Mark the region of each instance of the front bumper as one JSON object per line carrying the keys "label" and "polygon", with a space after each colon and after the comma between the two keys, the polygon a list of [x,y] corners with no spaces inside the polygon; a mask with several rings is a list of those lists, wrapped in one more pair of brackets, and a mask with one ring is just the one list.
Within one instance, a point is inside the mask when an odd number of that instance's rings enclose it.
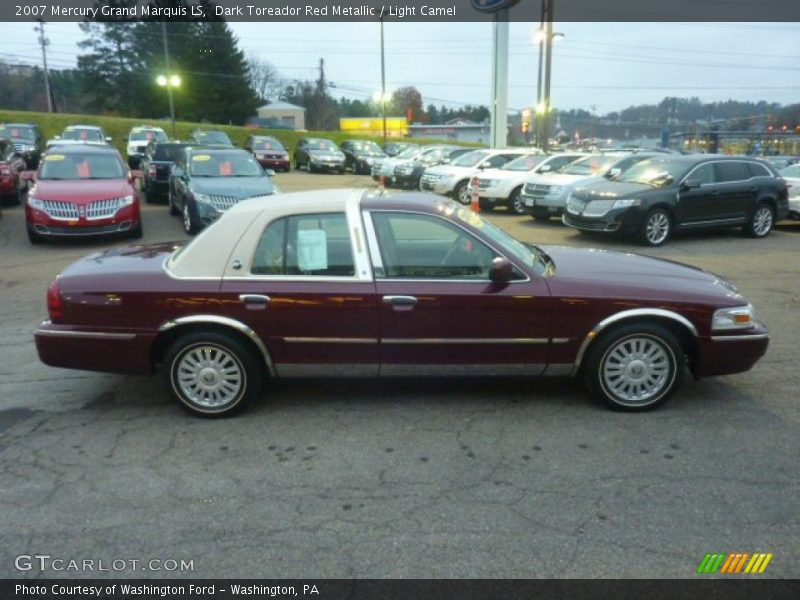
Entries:
{"label": "front bumper", "polygon": [[290,162],[288,158],[268,158],[257,158],[257,162],[264,168],[269,168],[277,170],[289,170],[290,166]]}
{"label": "front bumper", "polygon": [[419,189],[422,191],[430,191],[442,195],[449,195],[454,189],[454,183],[450,178],[442,179],[433,179],[427,178],[423,175],[420,180]]}
{"label": "front bumper", "polygon": [[331,160],[309,159],[309,163],[310,167],[321,170],[344,170],[345,166],[344,160]]}
{"label": "front bumper", "polygon": [[571,213],[567,210],[563,211],[562,220],[564,224],[577,229],[588,231],[611,233],[617,233],[628,236],[633,235],[639,231],[644,215],[638,207],[611,210],[602,216],[594,217]]}
{"label": "front bumper", "polygon": [[521,198],[526,209],[530,212],[546,211],[553,215],[559,215],[565,212],[567,194],[550,194],[542,196],[534,196],[522,193]]}
{"label": "front bumper", "polygon": [[54,324],[45,320],[34,333],[35,344],[40,359],[43,363],[54,367],[126,374],[152,374],[153,366],[150,362],[150,350],[157,333],[132,332],[128,330],[101,329]]}
{"label": "front bumper", "polygon": [[54,219],[45,212],[25,205],[27,227],[40,236],[74,238],[124,234],[136,228],[142,222],[138,203],[119,209],[113,217],[94,219],[83,217],[76,219]]}
{"label": "front bumper", "polygon": [[696,362],[692,367],[693,375],[697,378],[732,374],[744,372],[750,370],[766,352],[769,344],[769,330],[761,323],[757,322],[754,328],[744,331],[737,331],[715,332],[710,336],[698,338]]}
{"label": "front bumper", "polygon": [[409,174],[405,174],[395,173],[391,180],[392,184],[400,188],[411,189],[418,189],[420,184],[420,178],[421,174],[413,172]]}

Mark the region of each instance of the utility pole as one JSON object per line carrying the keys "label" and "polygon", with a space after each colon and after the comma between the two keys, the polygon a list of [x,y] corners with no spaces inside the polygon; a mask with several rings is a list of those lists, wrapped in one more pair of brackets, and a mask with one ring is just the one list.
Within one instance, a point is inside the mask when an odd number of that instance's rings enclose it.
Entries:
{"label": "utility pole", "polygon": [[540,109],[542,105],[542,89],[543,67],[545,45],[544,44],[544,37],[546,10],[546,4],[547,0],[541,0],[541,12],[539,34],[539,45],[538,66],[536,102],[534,108],[534,116],[536,125],[535,140],[536,146],[541,146],[541,118]]}
{"label": "utility pole", "polygon": [[[162,30],[163,48],[165,60],[166,76],[169,79],[171,75],[170,60],[166,21],[162,21]],[[175,114],[172,90],[172,87],[169,82],[166,84],[167,89],[169,106],[172,129],[172,136],[174,140],[176,136]]]}
{"label": "utility pole", "polygon": [[33,29],[39,33],[39,42],[42,50],[45,91],[47,99],[48,112],[53,113],[53,105],[49,79],[49,75],[46,52],[46,47],[49,43],[49,41],[44,34],[44,21],[38,18],[39,26]]}
{"label": "utility pole", "polygon": [[502,148],[507,146],[508,120],[507,96],[508,92],[508,63],[509,41],[509,16],[508,9],[502,9],[495,13],[493,28],[493,54],[492,77],[491,148]]}
{"label": "utility pole", "polygon": [[382,17],[380,20],[380,32],[381,54],[381,108],[383,137],[383,147],[386,148],[387,140],[386,97],[385,63],[384,29],[384,23]]}
{"label": "utility pole", "polygon": [[551,94],[550,90],[551,82],[552,53],[553,33],[553,8],[554,0],[546,0],[547,4],[547,16],[545,32],[545,46],[546,50],[543,109],[542,124],[542,150],[547,153],[549,149],[549,140],[550,136],[549,125],[551,105]]}

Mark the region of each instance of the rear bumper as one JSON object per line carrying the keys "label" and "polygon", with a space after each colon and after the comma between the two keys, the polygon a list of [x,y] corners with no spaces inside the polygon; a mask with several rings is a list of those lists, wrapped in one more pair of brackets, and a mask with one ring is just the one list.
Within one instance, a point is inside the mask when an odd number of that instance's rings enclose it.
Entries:
{"label": "rear bumper", "polygon": [[763,324],[758,323],[756,327],[745,332],[739,332],[721,333],[698,339],[697,363],[693,367],[693,373],[696,378],[733,374],[749,371],[766,352],[769,344],[769,332]]}
{"label": "rear bumper", "polygon": [[150,349],[156,334],[144,334],[140,332],[99,330],[54,324],[45,320],[34,333],[34,339],[40,360],[45,364],[54,367],[126,374],[149,374],[154,371],[150,359]]}

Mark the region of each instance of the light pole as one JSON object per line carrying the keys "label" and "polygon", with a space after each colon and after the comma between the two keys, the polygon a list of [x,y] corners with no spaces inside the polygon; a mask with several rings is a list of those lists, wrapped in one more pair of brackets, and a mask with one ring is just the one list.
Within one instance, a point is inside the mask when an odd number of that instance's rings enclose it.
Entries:
{"label": "light pole", "polygon": [[169,75],[160,75],[156,78],[156,82],[160,87],[164,87],[167,89],[169,104],[171,122],[172,134],[173,139],[175,139],[176,135],[175,115],[172,91],[173,88],[178,88],[181,84],[181,78],[176,74]]}
{"label": "light pole", "polygon": [[381,102],[383,138],[383,146],[385,150],[387,140],[386,102],[387,101],[385,73],[385,56],[384,33],[384,23],[381,17],[380,22],[380,34],[381,56]]}
{"label": "light pole", "polygon": [[387,129],[386,108],[386,104],[391,100],[391,94],[387,92],[385,90],[374,92],[372,98],[376,104],[380,104],[381,108],[383,131],[383,144],[385,149],[387,138]]}
{"label": "light pole", "polygon": [[[534,41],[539,43],[539,71],[537,81],[537,100],[536,104],[537,124],[537,143],[546,153],[549,146],[549,117],[551,110],[551,96],[550,91],[552,60],[552,46],[554,41],[566,37],[563,33],[553,32],[552,25],[553,0],[543,0],[542,11],[542,20],[541,27],[535,31]],[[544,77],[544,85],[541,84]]]}

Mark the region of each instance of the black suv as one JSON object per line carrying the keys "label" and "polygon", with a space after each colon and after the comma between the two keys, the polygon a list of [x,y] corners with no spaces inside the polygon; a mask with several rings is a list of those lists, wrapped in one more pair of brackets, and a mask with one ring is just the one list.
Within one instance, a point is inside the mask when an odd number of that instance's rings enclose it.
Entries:
{"label": "black suv", "polygon": [[369,175],[373,162],[388,157],[376,142],[361,140],[346,140],[341,143],[340,148],[345,156],[345,168],[351,168],[354,174],[364,173]]}
{"label": "black suv", "polygon": [[16,150],[23,158],[25,162],[27,170],[34,170],[38,168],[39,162],[42,154],[45,148],[45,140],[39,129],[38,125],[31,123],[9,123],[5,124],[0,124],[0,138],[4,138],[10,140]]}
{"label": "black suv", "polygon": [[339,174],[344,173],[346,156],[333,141],[322,138],[301,138],[298,142],[294,154],[295,169],[299,169],[303,166],[307,167],[309,173],[317,171],[330,170],[336,170]]}
{"label": "black suv", "polygon": [[169,193],[171,168],[175,162],[181,155],[184,148],[191,144],[175,140],[164,142],[152,141],[147,145],[141,159],[140,168],[143,174],[142,189],[147,203],[152,203],[160,199],[166,199]]}
{"label": "black suv", "polygon": [[454,146],[441,145],[443,146],[432,146],[411,160],[399,163],[395,168],[391,180],[392,185],[401,188],[418,190],[421,178],[426,168],[442,164],[446,164],[464,153],[475,150],[475,147],[462,148]]}
{"label": "black suv", "polygon": [[577,189],[568,199],[563,217],[563,223],[580,230],[613,233],[636,237],[645,245],[658,246],[666,242],[674,231],[724,226],[741,226],[750,237],[761,238],[769,235],[775,221],[786,218],[788,211],[788,185],[764,162],[749,158],[712,155],[665,155],[642,161],[620,174],[613,180],[598,183]]}

